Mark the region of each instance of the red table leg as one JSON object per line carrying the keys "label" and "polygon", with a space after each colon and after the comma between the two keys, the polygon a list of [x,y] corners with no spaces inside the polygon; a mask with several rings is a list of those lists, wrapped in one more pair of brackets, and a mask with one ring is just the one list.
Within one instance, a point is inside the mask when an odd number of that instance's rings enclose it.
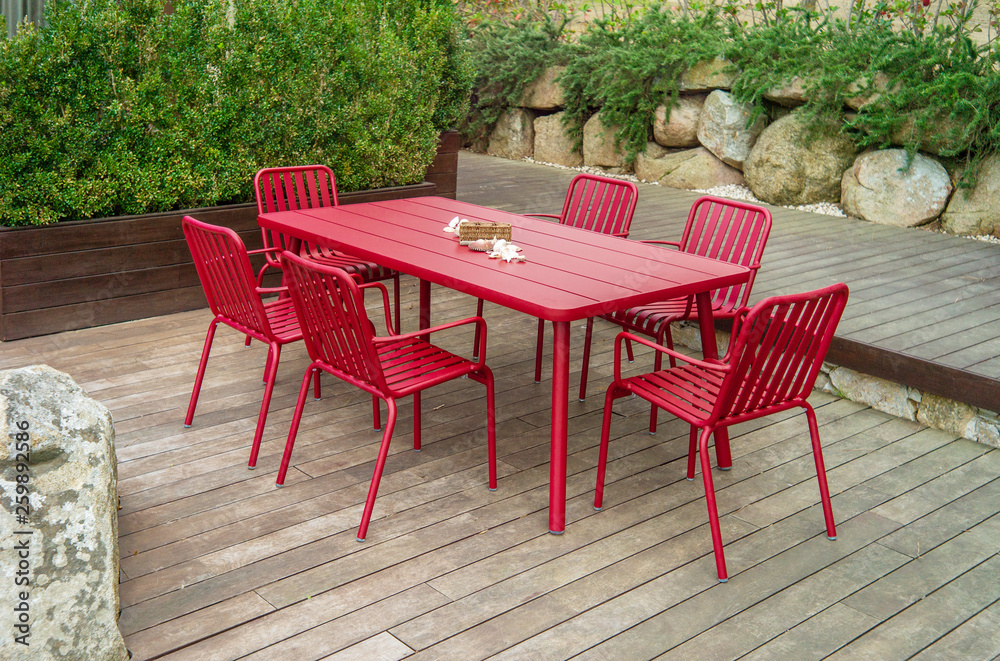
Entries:
{"label": "red table leg", "polygon": [[565,528],[566,482],[567,478],[568,387],[570,322],[554,322],[553,368],[551,429],[549,531],[554,534],[561,534]]}
{"label": "red table leg", "polygon": [[[713,360],[718,358],[718,349],[716,340],[710,293],[704,292],[696,295],[700,333],[703,350],[703,356],[705,360]],[[728,470],[732,467],[732,463],[728,432],[727,428],[717,428],[714,433],[718,468]]]}
{"label": "red table leg", "polygon": [[[423,329],[431,327],[430,326],[431,281],[420,279],[419,284],[419,329]],[[427,335],[423,339],[428,340]]]}

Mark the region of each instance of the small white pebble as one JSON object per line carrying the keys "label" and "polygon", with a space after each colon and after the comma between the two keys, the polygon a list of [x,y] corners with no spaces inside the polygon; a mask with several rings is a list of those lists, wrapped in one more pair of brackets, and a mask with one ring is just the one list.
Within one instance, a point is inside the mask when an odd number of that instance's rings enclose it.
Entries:
{"label": "small white pebble", "polygon": [[[692,190],[691,192],[760,204],[765,204],[755,197],[748,187],[732,184],[705,189]],[[645,182],[632,175],[612,174],[591,166],[571,167],[536,160],[530,157],[524,157],[523,161],[556,168],[581,172],[640,183],[661,185],[657,182]],[[847,217],[839,206],[831,203],[812,204],[785,207],[792,209],[825,215],[840,217]]]}
{"label": "small white pebble", "polygon": [[[698,189],[691,192],[759,204],[766,204],[755,197],[749,188],[735,184],[731,184],[705,189]],[[523,161],[561,169],[582,172],[641,183],[661,185],[657,182],[645,182],[632,175],[610,174],[592,166],[572,167],[539,161],[526,156]],[[838,205],[831,203],[817,203],[812,204],[784,207],[806,212],[837,217],[848,217]],[[1000,245],[1000,238],[990,235],[974,236],[964,235],[960,237]],[[956,236],[943,231],[938,230],[938,233]]]}

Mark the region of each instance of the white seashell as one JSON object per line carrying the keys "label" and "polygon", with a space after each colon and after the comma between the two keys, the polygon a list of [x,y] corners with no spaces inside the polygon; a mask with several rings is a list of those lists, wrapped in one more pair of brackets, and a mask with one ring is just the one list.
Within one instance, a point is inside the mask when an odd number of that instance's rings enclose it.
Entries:
{"label": "white seashell", "polygon": [[498,239],[494,245],[489,257],[503,259],[508,263],[513,260],[520,261],[526,261],[525,258],[516,254],[522,249],[517,246],[503,239]]}

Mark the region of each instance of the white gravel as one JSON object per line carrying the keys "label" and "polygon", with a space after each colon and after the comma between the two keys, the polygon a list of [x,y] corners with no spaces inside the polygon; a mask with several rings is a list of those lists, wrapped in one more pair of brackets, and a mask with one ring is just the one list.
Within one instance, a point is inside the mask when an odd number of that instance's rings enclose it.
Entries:
{"label": "white gravel", "polygon": [[[760,204],[766,204],[755,197],[748,187],[733,184],[705,189],[693,190],[692,192]],[[613,178],[654,185],[661,185],[657,182],[645,182],[632,175],[614,174],[606,172],[599,168],[589,166],[571,167],[539,161],[526,157],[524,161],[556,168],[594,174]],[[785,208],[835,217],[848,217],[838,205],[831,203],[818,203],[805,205],[789,206]],[[982,236],[962,236],[965,238],[1000,245],[1000,238],[989,235]],[[937,229],[939,233],[951,236],[956,236]]]}
{"label": "white gravel", "polygon": [[[710,195],[730,199],[750,202],[760,204],[765,203],[755,197],[748,187],[737,185],[726,185],[705,189],[693,190],[692,192]],[[654,185],[659,185],[659,182],[643,182],[633,175],[613,174],[591,166],[572,167],[539,161],[526,157],[524,161],[556,168],[594,174],[613,178]],[[811,204],[785,207],[791,209],[831,216],[846,217],[846,215],[838,205],[829,203]]]}

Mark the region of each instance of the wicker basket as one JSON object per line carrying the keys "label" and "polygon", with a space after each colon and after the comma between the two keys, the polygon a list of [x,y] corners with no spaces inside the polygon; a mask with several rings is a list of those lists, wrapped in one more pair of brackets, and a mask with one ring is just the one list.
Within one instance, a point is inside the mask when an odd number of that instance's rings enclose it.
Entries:
{"label": "wicker basket", "polygon": [[496,238],[511,241],[511,225],[507,223],[473,222],[464,222],[459,227],[459,237],[460,241],[471,241],[479,239],[491,239]]}

